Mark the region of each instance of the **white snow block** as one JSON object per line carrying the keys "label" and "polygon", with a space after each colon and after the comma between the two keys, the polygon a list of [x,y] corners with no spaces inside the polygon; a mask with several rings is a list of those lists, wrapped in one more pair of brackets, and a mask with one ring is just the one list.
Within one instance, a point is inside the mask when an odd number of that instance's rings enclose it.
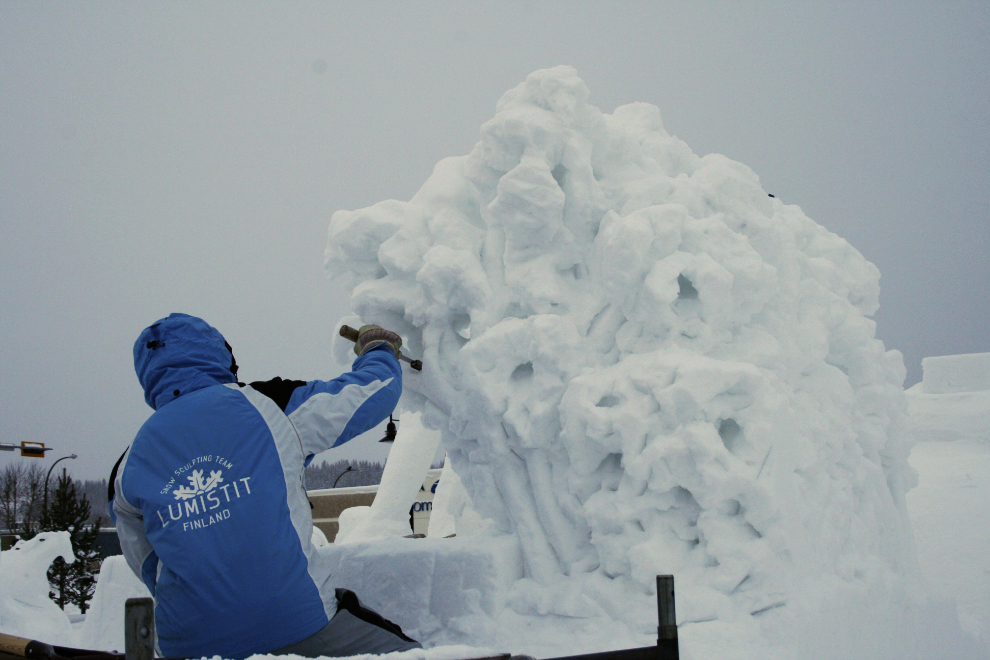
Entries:
{"label": "white snow block", "polygon": [[341,545],[333,544],[319,550],[333,565],[331,572],[334,587],[354,590],[363,604],[401,626],[406,634],[420,641],[430,640],[431,644],[475,643],[490,631],[493,617],[504,605],[504,589],[522,576],[522,561],[518,543],[509,536],[478,543],[478,539],[398,539],[382,542]]}
{"label": "white snow block", "polygon": [[923,384],[919,383],[906,391],[911,429],[917,442],[942,442],[953,441],[990,442],[990,391],[944,394],[928,394],[924,392]]}
{"label": "white snow block", "polygon": [[922,359],[923,375],[923,391],[927,394],[941,394],[986,391],[990,390],[990,352],[984,353],[931,357]]}

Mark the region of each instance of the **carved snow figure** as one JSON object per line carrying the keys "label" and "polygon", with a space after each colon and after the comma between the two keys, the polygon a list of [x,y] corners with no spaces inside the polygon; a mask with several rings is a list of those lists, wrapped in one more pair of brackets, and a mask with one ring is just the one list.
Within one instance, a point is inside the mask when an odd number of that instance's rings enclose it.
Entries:
{"label": "carved snow figure", "polygon": [[59,557],[69,564],[75,561],[69,533],[64,531],[52,532],[43,532],[26,541],[20,541],[11,549],[0,554],[0,631],[29,639],[41,639],[51,644],[64,644],[71,641],[72,628],[64,611],[49,598],[50,588],[47,571],[54,560]]}
{"label": "carved snow figure", "polygon": [[334,281],[350,283],[353,309],[360,319],[399,331],[411,355],[423,356],[424,371],[405,381],[404,407],[424,411],[424,423],[441,431],[448,458],[480,513],[521,543],[527,579],[516,587],[518,611],[530,593],[558,594],[533,609],[577,616],[590,609],[655,632],[655,609],[643,604],[659,572],[677,577],[679,620],[766,623],[793,607],[815,608],[816,594],[879,584],[891,591],[914,570],[914,551],[903,497],[915,478],[907,463],[903,357],[876,340],[870,315],[878,309],[879,271],[848,243],[764,191],[752,170],[717,153],[700,158],[663,128],[657,108],[637,102],[605,115],[587,102],[589,90],[570,67],[537,71],[503,97],[471,155],[443,160],[411,202],[385,201],[363,210],[335,212],[328,231],[327,268]]}

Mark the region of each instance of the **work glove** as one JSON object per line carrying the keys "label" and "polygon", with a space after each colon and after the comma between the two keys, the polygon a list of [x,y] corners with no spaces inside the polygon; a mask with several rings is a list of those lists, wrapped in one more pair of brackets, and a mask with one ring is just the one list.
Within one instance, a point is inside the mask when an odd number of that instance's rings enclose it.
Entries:
{"label": "work glove", "polygon": [[375,325],[365,325],[360,328],[358,332],[358,338],[354,345],[354,352],[359,356],[363,355],[369,350],[382,344],[388,344],[393,351],[397,359],[399,358],[402,341],[397,334]]}

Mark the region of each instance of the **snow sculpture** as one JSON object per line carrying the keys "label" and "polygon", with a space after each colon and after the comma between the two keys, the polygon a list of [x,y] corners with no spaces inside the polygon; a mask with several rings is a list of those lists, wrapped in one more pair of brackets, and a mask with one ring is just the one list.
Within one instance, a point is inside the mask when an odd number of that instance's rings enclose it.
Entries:
{"label": "snow sculpture", "polygon": [[72,630],[67,616],[48,596],[50,588],[46,571],[57,556],[69,563],[75,562],[69,532],[43,532],[26,541],[19,541],[12,549],[0,553],[0,630],[5,633],[30,639],[40,639],[52,644],[64,644],[71,640]]}
{"label": "snow sculpture", "polygon": [[439,435],[426,429],[420,424],[419,414],[402,416],[403,442],[396,444],[390,452],[374,502],[370,507],[352,507],[340,512],[339,527],[334,543],[339,544],[351,544],[393,538],[400,538],[411,534],[410,519],[410,509],[420,489],[437,449]]}
{"label": "snow sculpture", "polygon": [[479,512],[521,543],[530,591],[579,586],[591,599],[558,598],[562,615],[593,605],[649,631],[656,614],[621,614],[629,594],[651,594],[656,573],[677,575],[680,622],[772,615],[815,581],[881,583],[910,571],[914,560],[904,498],[914,476],[907,464],[903,357],[874,338],[879,272],[853,248],[791,206],[768,196],[751,170],[718,154],[699,157],[663,128],[657,108],[637,102],[605,115],[587,102],[589,91],[571,67],[560,67],[534,73],[500,100],[495,117],[482,127],[482,140],[468,156],[444,159],[414,198],[333,214],[326,253],[329,276],[350,286],[355,314],[400,332],[410,354],[424,358],[424,372],[405,378],[404,408],[424,412],[424,423],[443,432],[443,446]]}

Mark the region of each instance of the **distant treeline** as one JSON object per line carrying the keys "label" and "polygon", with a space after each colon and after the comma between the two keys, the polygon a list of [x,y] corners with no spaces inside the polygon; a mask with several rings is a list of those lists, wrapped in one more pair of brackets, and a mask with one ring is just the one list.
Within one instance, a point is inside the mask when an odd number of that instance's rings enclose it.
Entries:
{"label": "distant treeline", "polygon": [[[355,461],[342,460],[327,464],[325,460],[318,466],[314,464],[305,469],[305,481],[307,490],[313,490],[333,488],[335,480],[337,488],[376,485],[381,484],[384,468],[384,464],[366,461]],[[431,469],[442,467],[442,462],[431,465]],[[348,467],[353,467],[351,471],[347,473]]]}
{"label": "distant treeline", "polygon": [[[39,469],[25,470],[12,466],[0,473],[0,527],[14,529],[18,521],[36,521],[40,516],[43,493],[43,472]],[[385,466],[379,462],[339,460],[332,463],[323,462],[311,465],[305,469],[305,483],[308,490],[326,489],[334,486],[345,487],[376,485],[380,484]],[[107,511],[107,479],[75,481],[77,496],[86,498],[91,506],[90,525],[100,516],[103,528],[112,526]],[[434,464],[432,468],[438,468],[442,464]]]}
{"label": "distant treeline", "polygon": [[[37,525],[42,517],[46,471],[42,463],[28,462],[11,463],[0,469],[0,528],[12,532],[19,532],[37,531]],[[110,526],[107,510],[107,479],[95,481],[74,481],[77,499],[87,498],[91,506],[88,524],[94,523],[97,517],[102,517],[102,526]],[[49,499],[54,496],[58,475],[52,475],[49,485]]]}
{"label": "distant treeline", "polygon": [[[305,471],[305,482],[307,490],[327,489],[332,487],[337,480],[337,487],[347,487],[376,485],[380,484],[385,465],[376,462],[340,460],[332,463],[324,461],[319,465],[311,464]],[[347,472],[350,466],[351,471]]]}
{"label": "distant treeline", "polygon": [[91,524],[95,522],[96,516],[102,518],[102,527],[112,527],[113,525],[109,518],[107,506],[107,494],[108,484],[107,479],[92,481],[88,480],[80,481],[75,481],[77,496],[81,497],[85,496],[91,506],[91,512],[89,522]]}
{"label": "distant treeline", "polygon": [[[364,461],[352,461],[342,460],[332,463],[322,462],[318,465],[312,465],[305,469],[305,482],[308,490],[331,488],[335,480],[340,477],[337,487],[376,485],[380,483],[384,467],[381,463]],[[107,511],[107,479],[75,481],[78,497],[85,496],[91,505],[91,514],[89,523],[93,523],[97,516],[101,516],[103,527],[111,527]],[[353,467],[352,471],[342,476],[349,466]]]}
{"label": "distant treeline", "polygon": [[[323,462],[311,465],[305,471],[305,483],[308,490],[331,488],[335,480],[340,477],[337,487],[376,485],[380,483],[384,467],[381,463],[365,461],[352,461],[342,460],[331,463]],[[102,516],[104,526],[110,526],[107,513],[107,479],[92,481],[76,481],[77,493],[81,496],[85,495],[92,507],[91,523],[98,514]],[[349,466],[354,467],[350,472],[342,476]]]}

